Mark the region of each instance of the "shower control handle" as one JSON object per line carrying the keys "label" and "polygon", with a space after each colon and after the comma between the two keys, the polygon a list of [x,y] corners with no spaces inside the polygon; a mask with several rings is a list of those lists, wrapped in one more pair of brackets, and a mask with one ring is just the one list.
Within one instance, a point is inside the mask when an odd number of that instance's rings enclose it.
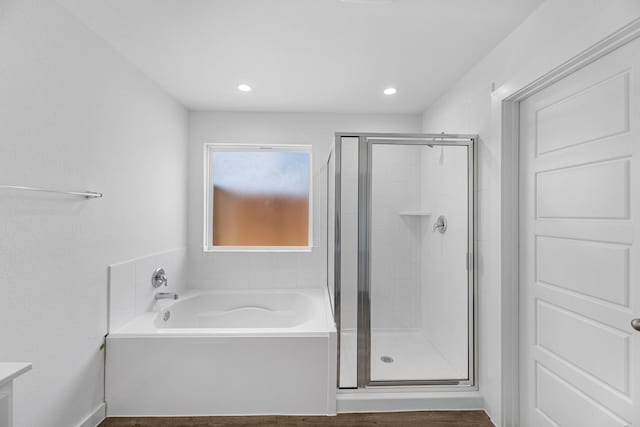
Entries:
{"label": "shower control handle", "polygon": [[442,235],[447,229],[447,221],[445,216],[444,215],[440,215],[437,219],[433,226],[433,231],[439,231]]}
{"label": "shower control handle", "polygon": [[164,269],[163,268],[159,268],[154,271],[154,272],[152,276],[152,280],[151,280],[153,288],[157,288],[163,286],[167,286],[168,281],[166,273]]}
{"label": "shower control handle", "polygon": [[640,318],[636,318],[631,321],[631,325],[636,331],[640,331]]}

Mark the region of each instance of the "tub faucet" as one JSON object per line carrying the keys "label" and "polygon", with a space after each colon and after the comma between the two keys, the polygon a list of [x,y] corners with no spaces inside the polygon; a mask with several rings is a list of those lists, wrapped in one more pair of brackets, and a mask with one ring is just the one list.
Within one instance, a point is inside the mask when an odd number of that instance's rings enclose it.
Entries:
{"label": "tub faucet", "polygon": [[155,300],[170,299],[172,299],[177,300],[179,297],[177,293],[171,292],[159,292],[154,295]]}

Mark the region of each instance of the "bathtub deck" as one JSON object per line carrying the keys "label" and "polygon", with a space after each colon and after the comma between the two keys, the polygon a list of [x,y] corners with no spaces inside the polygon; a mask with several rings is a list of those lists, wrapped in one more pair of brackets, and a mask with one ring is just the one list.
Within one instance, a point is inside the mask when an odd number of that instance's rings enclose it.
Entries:
{"label": "bathtub deck", "polygon": [[393,426],[450,427],[494,427],[489,418],[483,411],[427,411],[419,412],[340,414],[334,417],[290,416],[217,417],[190,417],[168,418],[109,418],[102,422],[98,427],[197,427],[232,426],[280,426],[284,427],[305,426],[342,426],[346,427]]}

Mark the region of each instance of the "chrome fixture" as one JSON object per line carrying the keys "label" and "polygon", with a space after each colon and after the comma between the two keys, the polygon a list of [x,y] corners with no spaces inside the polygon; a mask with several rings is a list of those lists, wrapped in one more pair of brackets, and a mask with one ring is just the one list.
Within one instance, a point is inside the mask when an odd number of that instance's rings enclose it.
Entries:
{"label": "chrome fixture", "polygon": [[640,331],[640,318],[636,318],[631,321],[631,325],[636,331]]}
{"label": "chrome fixture", "polygon": [[437,219],[433,226],[433,231],[438,231],[442,234],[444,234],[447,229],[447,221],[445,216],[441,215],[437,218]]}
{"label": "chrome fixture", "polygon": [[66,195],[77,196],[81,196],[87,198],[87,199],[102,198],[104,194],[90,191],[81,192],[71,191],[66,191],[50,189],[35,187],[19,186],[9,185],[0,185],[0,189],[5,190],[15,190],[28,191],[39,192],[52,193]]}
{"label": "chrome fixture", "polygon": [[159,268],[154,271],[154,272],[152,276],[152,280],[151,280],[153,288],[158,288],[162,286],[167,286],[167,284],[168,280],[164,269],[163,268]]}
{"label": "chrome fixture", "polygon": [[154,299],[156,300],[171,299],[176,300],[180,297],[177,293],[171,292],[159,292],[155,294]]}

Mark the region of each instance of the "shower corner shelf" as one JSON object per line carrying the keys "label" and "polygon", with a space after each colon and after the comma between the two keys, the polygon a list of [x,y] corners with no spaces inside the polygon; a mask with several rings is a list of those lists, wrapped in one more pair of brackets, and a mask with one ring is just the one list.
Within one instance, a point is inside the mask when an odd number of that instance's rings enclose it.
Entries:
{"label": "shower corner shelf", "polygon": [[400,217],[401,216],[413,216],[420,217],[431,216],[432,212],[431,211],[421,210],[417,210],[415,211],[403,211],[399,212]]}

